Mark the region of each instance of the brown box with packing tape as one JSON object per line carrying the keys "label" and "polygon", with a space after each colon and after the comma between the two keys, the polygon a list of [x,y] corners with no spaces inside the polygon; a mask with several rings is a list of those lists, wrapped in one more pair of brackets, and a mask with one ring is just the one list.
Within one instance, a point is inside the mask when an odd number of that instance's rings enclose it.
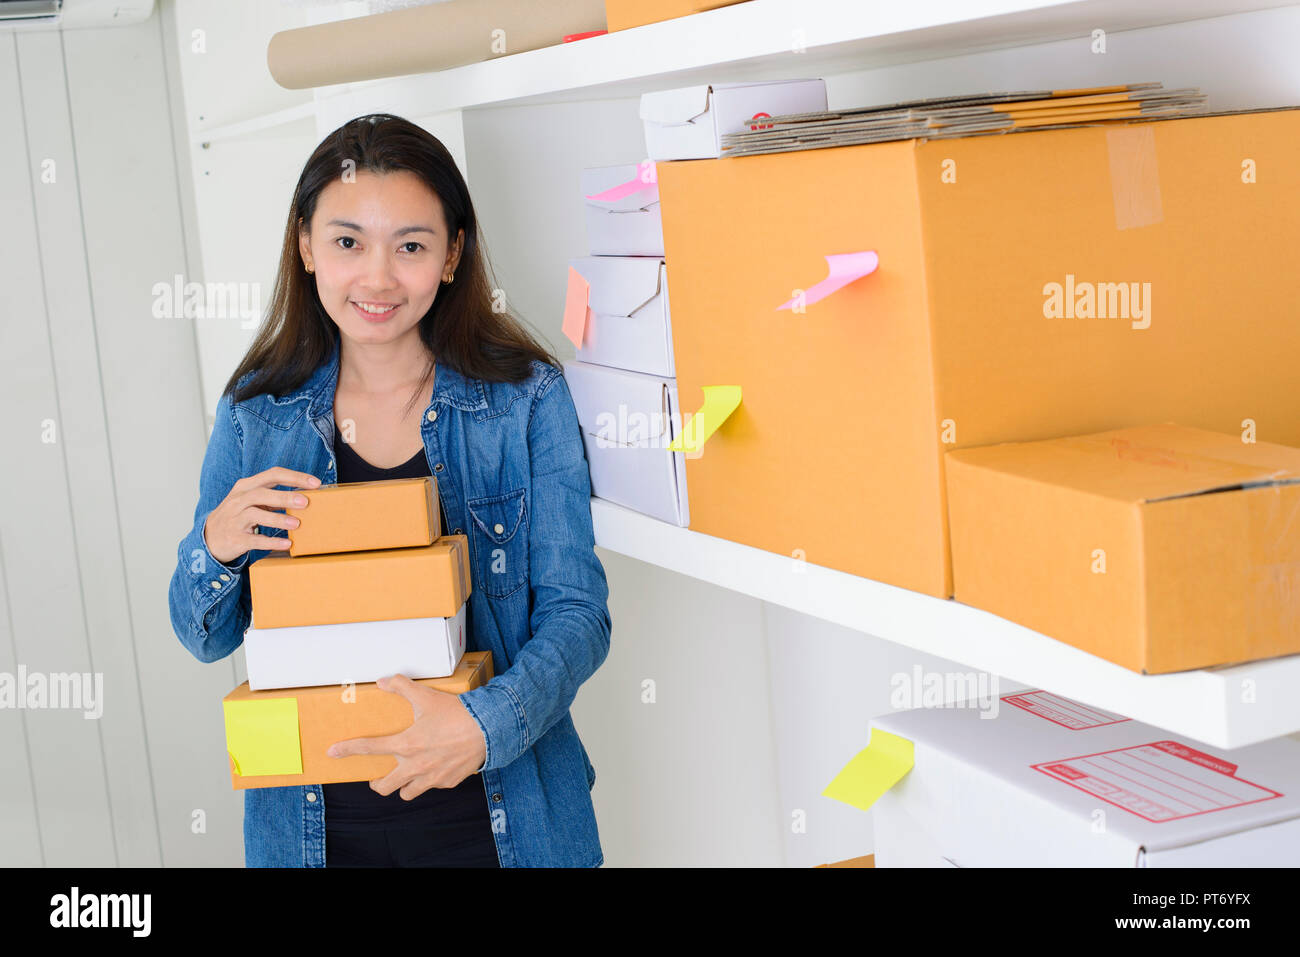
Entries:
{"label": "brown box with packing tape", "polygon": [[307,506],[286,508],[286,514],[299,519],[300,525],[288,532],[290,556],[298,557],[310,555],[431,545],[442,534],[436,479],[424,476],[415,478],[339,483],[298,490],[308,501]]}
{"label": "brown box with packing tape", "polygon": [[[381,690],[376,683],[253,691],[246,681],[224,698],[223,706],[232,788],[239,789],[376,780],[396,767],[396,758],[389,754],[354,755],[335,759],[325,753],[332,744],[351,738],[384,736],[400,733],[412,724],[412,706],[400,693]],[[417,684],[451,694],[459,694],[487,684],[494,675],[490,651],[466,652],[452,676],[416,680]]]}
{"label": "brown box with packing tape", "polygon": [[[1300,404],[1294,384],[1300,328],[1294,317],[1300,279],[1293,263],[1300,236],[1300,109],[938,140],[910,140],[717,159],[657,162],[679,397],[686,413],[703,409],[705,443],[685,460],[691,529],[940,597],[952,595],[943,457],[949,449],[1052,438],[1165,421],[1300,447]],[[739,387],[740,405],[712,414],[713,385]]]}
{"label": "brown box with packing tape", "polygon": [[946,463],[956,600],[987,610],[1130,669],[1155,674],[1235,663],[1300,653],[1300,449],[1261,442],[1244,443],[1236,436],[1164,423],[1034,442],[1002,444],[951,452]]}
{"label": "brown box with packing tape", "polygon": [[252,624],[259,629],[399,619],[454,617],[471,592],[467,536],[450,534],[425,547],[397,548],[293,557],[281,552],[268,555],[250,565]]}

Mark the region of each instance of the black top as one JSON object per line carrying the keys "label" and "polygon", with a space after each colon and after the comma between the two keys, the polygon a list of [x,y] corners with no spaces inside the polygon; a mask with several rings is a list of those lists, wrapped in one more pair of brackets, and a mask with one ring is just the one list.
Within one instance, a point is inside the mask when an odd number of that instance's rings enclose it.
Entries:
{"label": "black top", "polygon": [[[498,865],[482,774],[473,773],[454,788],[430,788],[410,801],[403,800],[398,790],[385,797],[372,790],[368,781],[324,785],[326,831],[329,840],[326,859],[337,866],[350,861],[378,866],[407,863],[418,846],[418,863]],[[385,470],[367,463],[340,435],[336,426],[334,446],[338,483],[419,477],[431,474],[423,448],[404,464]],[[447,529],[446,514],[439,500],[442,528]],[[407,858],[399,859],[394,847],[406,849]],[[467,639],[467,650],[471,650],[472,638]]]}

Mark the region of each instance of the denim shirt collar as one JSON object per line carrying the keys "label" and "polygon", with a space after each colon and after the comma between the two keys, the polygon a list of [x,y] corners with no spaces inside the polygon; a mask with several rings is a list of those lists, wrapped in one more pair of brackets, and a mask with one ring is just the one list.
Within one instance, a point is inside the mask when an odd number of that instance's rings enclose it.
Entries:
{"label": "denim shirt collar", "polygon": [[[440,402],[465,411],[475,411],[489,408],[482,380],[463,376],[448,365],[436,362],[432,397],[426,413]],[[309,397],[308,418],[314,420],[332,413],[340,359],[340,338],[336,333],[329,358],[322,362],[297,392],[277,400],[282,403]]]}

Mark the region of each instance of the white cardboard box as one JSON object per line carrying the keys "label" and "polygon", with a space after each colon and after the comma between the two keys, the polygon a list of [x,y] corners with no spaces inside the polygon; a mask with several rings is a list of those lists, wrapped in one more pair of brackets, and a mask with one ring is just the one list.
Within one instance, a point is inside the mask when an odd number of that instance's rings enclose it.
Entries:
{"label": "white cardboard box", "polygon": [[[658,184],[653,179],[653,162],[584,169],[581,178],[589,253],[595,256],[665,256]],[[622,196],[602,200],[591,197],[611,190],[630,183]]]}
{"label": "white cardboard box", "polygon": [[667,449],[682,428],[674,379],[643,374],[576,361],[565,362],[564,372],[581,426],[594,495],[678,526],[689,525],[684,454]]}
{"label": "white cardboard box", "polygon": [[1285,737],[1226,752],[1041,691],[1030,690],[1000,697],[996,718],[983,718],[978,708],[922,708],[874,718],[873,727],[911,740],[914,747],[913,768],[872,806],[877,866],[1107,866],[1130,867],[1230,866],[1292,866],[1300,856],[1300,743]]}
{"label": "white cardboard box", "polygon": [[720,157],[722,135],[750,128],[755,119],[787,114],[823,111],[827,109],[825,82],[821,78],[783,81],[709,84],[643,94],[640,103],[640,115],[644,125],[648,157],[657,160],[671,160]]}
{"label": "white cardboard box", "polygon": [[675,378],[675,373],[666,269],[663,260],[650,257],[616,257],[594,256],[571,260],[569,265],[585,278],[589,285],[587,322],[581,346],[576,351],[577,360],[667,378]]}
{"label": "white cardboard box", "polygon": [[244,644],[249,686],[255,690],[370,682],[399,673],[413,679],[451,676],[465,651],[467,607],[464,603],[454,618],[419,618],[259,629],[253,626],[245,631]]}

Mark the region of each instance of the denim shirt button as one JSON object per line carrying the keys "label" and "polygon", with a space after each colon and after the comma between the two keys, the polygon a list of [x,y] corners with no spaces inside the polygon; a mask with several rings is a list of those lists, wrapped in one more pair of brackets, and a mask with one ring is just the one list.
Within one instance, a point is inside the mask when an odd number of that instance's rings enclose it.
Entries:
{"label": "denim shirt button", "polygon": [[309,803],[313,803],[316,801],[317,797],[315,793],[309,791],[306,795],[306,799]]}
{"label": "denim shirt button", "polygon": [[462,528],[457,527],[456,529],[455,527],[453,534],[462,534],[463,532]]}
{"label": "denim shirt button", "polygon": [[493,801],[498,803],[502,801],[502,796],[500,793],[496,793],[491,796]]}
{"label": "denim shirt button", "polygon": [[434,422],[437,417],[437,410],[430,410],[427,414],[426,418],[430,422]]}
{"label": "denim shirt button", "polygon": [[443,463],[437,463],[434,467],[434,472],[441,472],[443,469]]}

